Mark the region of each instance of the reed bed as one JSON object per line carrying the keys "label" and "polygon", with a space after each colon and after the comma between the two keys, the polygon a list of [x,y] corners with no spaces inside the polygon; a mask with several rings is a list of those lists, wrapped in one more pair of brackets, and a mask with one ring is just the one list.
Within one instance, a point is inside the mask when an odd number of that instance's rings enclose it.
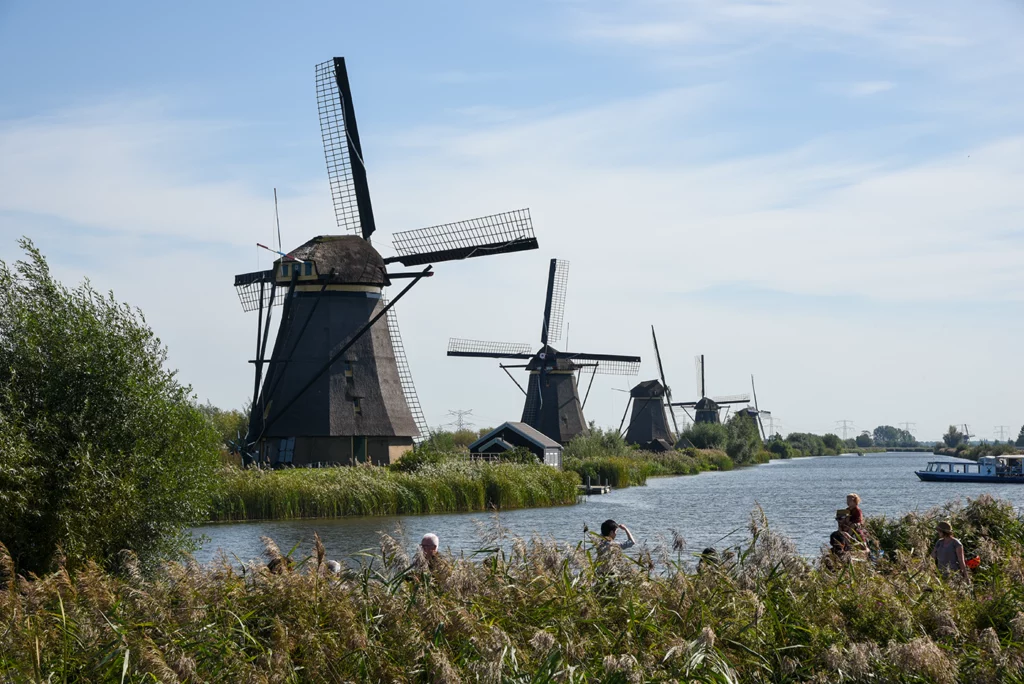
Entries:
{"label": "reed bed", "polygon": [[232,521],[461,512],[575,504],[579,480],[576,474],[541,465],[474,463],[451,461],[425,467],[410,473],[369,466],[271,471],[224,469],[213,498],[210,521]]}
{"label": "reed bed", "polygon": [[[479,562],[447,557],[430,564],[402,555],[403,544],[382,535],[380,553],[338,576],[326,573],[326,551],[317,539],[309,556],[276,573],[263,566],[166,564],[150,575],[140,573],[130,553],[122,556],[120,576],[91,565],[71,575],[62,568],[42,578],[13,578],[10,560],[0,552],[0,574],[8,585],[0,594],[0,681],[127,682],[587,682],[934,682],[1024,682],[1024,522],[1010,505],[984,497],[965,506],[873,524],[889,531],[887,560],[874,562],[862,558],[836,563],[804,559],[755,512],[748,539],[695,572],[681,536],[675,536],[630,558],[616,553],[600,558],[586,542],[567,549],[543,540],[514,540],[509,553],[491,551]],[[950,518],[967,543],[985,551],[972,586],[939,575],[925,553],[936,518]],[[282,557],[274,543],[266,539],[268,561]]]}
{"label": "reed bed", "polygon": [[644,485],[649,477],[676,475],[691,475],[710,470],[731,470],[734,464],[726,453],[718,450],[691,449],[659,453],[628,449],[612,455],[588,455],[582,458],[570,457],[565,460],[565,469],[577,472],[584,483],[589,477],[593,483],[606,483],[618,488]]}

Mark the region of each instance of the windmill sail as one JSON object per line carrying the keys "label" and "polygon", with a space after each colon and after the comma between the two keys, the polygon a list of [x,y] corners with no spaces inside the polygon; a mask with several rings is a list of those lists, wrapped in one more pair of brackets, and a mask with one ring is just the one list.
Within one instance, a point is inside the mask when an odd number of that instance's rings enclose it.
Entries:
{"label": "windmill sail", "polygon": [[316,87],[321,130],[335,214],[338,228],[344,232],[359,235],[366,239],[376,230],[371,204],[366,172],[344,58],[337,57],[316,66]]}
{"label": "windmill sail", "polygon": [[[387,312],[386,317],[399,377],[403,393],[419,433],[414,442],[418,444],[423,442],[429,435],[429,429],[419,401],[412,375],[408,362],[394,307]],[[387,298],[382,301],[387,305]]]}
{"label": "windmill sail", "polygon": [[561,337],[566,292],[567,288],[569,262],[564,260],[551,259],[549,270],[549,275],[541,339],[542,344],[546,345],[550,342],[558,341]]}
{"label": "windmill sail", "polygon": [[528,250],[538,248],[529,209],[521,209],[458,222],[394,233],[392,241],[397,256],[386,258],[385,263],[399,262],[406,266],[411,266]]}

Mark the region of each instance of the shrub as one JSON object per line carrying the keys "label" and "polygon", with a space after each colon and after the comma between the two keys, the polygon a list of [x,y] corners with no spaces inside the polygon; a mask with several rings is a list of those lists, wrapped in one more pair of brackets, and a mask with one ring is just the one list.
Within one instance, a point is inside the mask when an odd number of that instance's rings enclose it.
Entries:
{"label": "shrub", "polygon": [[72,568],[91,558],[106,562],[123,549],[130,549],[147,559],[182,549],[187,537],[180,530],[205,519],[209,502],[209,489],[220,454],[219,436],[192,400],[190,388],[180,385],[165,367],[166,352],[139,312],[95,291],[87,282],[70,291],[52,278],[44,256],[25,238],[19,243],[29,257],[11,267],[0,260],[0,508],[0,540],[8,547],[20,571],[42,572],[50,568],[58,549]]}
{"label": "shrub", "polygon": [[716,423],[695,423],[682,433],[681,437],[698,449],[712,449],[723,450],[727,447],[729,440],[729,433],[726,426]]}

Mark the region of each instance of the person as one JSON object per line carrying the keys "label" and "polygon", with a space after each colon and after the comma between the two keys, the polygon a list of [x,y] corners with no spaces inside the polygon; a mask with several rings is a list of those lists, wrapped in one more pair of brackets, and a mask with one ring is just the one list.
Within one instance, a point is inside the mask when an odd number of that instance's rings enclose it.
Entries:
{"label": "person", "polygon": [[707,547],[701,552],[697,567],[698,573],[702,573],[706,570],[716,568],[721,564],[721,559],[717,551],[714,547]]}
{"label": "person", "polygon": [[[617,523],[613,519],[608,519],[601,524],[601,535],[602,539],[599,545],[599,550],[606,550],[612,547],[617,547],[621,550],[627,549],[635,545],[635,540],[631,532],[625,525]],[[618,541],[615,540],[618,529],[624,530],[628,540]]]}
{"label": "person", "polygon": [[945,574],[959,570],[965,580],[969,580],[968,567],[964,557],[963,543],[953,536],[951,524],[947,521],[940,521],[937,526],[937,530],[940,536],[934,547],[931,555],[935,560],[940,570]]}
{"label": "person", "polygon": [[847,508],[848,513],[847,516],[850,524],[855,527],[860,527],[863,523],[863,513],[859,506],[861,500],[858,494],[854,493],[849,493],[846,498]]}
{"label": "person", "polygon": [[837,529],[831,533],[829,540],[831,554],[838,558],[844,558],[852,549],[852,539],[849,533],[849,520],[848,513],[841,509],[836,513]]}
{"label": "person", "polygon": [[425,559],[429,562],[436,557],[439,544],[439,537],[434,533],[428,533],[423,536],[420,545],[420,549]]}

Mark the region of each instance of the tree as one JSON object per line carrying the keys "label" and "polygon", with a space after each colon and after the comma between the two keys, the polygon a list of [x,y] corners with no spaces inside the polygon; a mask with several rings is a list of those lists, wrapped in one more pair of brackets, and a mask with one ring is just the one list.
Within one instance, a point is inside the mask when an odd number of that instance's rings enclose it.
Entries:
{"label": "tree", "polygon": [[729,440],[729,432],[726,426],[718,423],[694,423],[691,427],[684,431],[681,436],[687,440],[695,447],[699,449],[725,449]]}
{"label": "tree", "polygon": [[1022,426],[1018,436],[1014,444],[1019,447],[1024,447],[1024,426]]}
{"label": "tree", "polygon": [[755,418],[746,414],[736,413],[726,423],[728,437],[726,452],[735,464],[740,465],[752,463],[762,447],[760,435]]}
{"label": "tree", "polygon": [[857,447],[865,448],[873,446],[873,439],[870,432],[865,430],[861,434],[857,436],[855,442]]}
{"label": "tree", "polygon": [[122,548],[132,550],[145,560],[182,550],[191,539],[182,528],[205,521],[220,450],[218,435],[195,403],[190,389],[177,383],[174,372],[165,369],[166,351],[138,311],[97,292],[86,282],[71,291],[52,278],[46,260],[28,239],[19,242],[28,258],[11,266],[0,260],[0,511],[0,540],[8,547],[20,571],[41,573],[51,568],[58,551],[72,567],[90,558],[109,563]]}
{"label": "tree", "polygon": [[960,445],[964,442],[965,436],[963,432],[959,431],[955,425],[950,425],[947,433],[943,435],[943,440],[947,447],[954,448]]}
{"label": "tree", "polygon": [[836,435],[832,433],[828,433],[821,437],[827,449],[836,453],[840,452],[842,449],[842,440]]}

